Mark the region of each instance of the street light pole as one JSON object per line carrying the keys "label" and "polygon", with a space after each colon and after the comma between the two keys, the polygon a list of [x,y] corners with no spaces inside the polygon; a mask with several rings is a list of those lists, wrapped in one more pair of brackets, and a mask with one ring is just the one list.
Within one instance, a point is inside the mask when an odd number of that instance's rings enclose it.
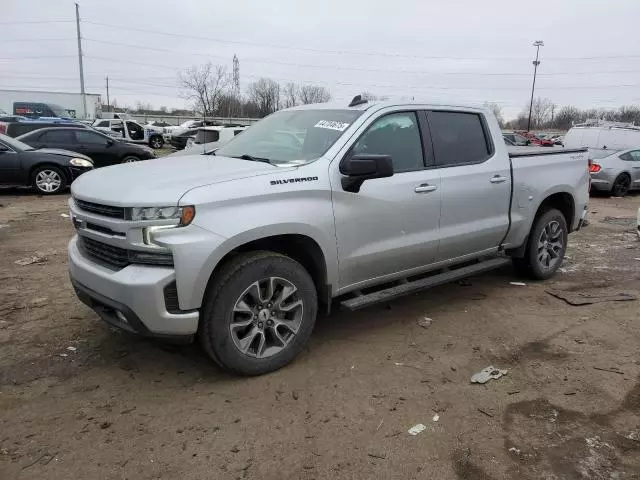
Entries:
{"label": "street light pole", "polygon": [[530,131],[532,111],[532,106],[534,97],[536,76],[537,72],[537,68],[540,64],[539,57],[539,48],[544,45],[543,41],[536,41],[532,44],[537,48],[536,53],[536,58],[533,62],[534,68],[534,72],[532,90],[531,94],[530,107],[528,121],[527,132]]}

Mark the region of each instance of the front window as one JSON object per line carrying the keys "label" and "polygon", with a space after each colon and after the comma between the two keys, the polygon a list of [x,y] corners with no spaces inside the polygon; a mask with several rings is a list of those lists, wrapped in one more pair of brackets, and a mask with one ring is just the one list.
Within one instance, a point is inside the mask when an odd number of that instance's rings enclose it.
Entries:
{"label": "front window", "polygon": [[216,155],[232,157],[248,156],[267,159],[273,164],[304,163],[319,158],[334,144],[343,133],[361,114],[362,110],[320,110],[289,110],[277,112],[256,123],[216,151]]}
{"label": "front window", "polygon": [[220,132],[217,130],[210,130],[202,129],[197,132],[195,139],[195,144],[203,144],[215,142],[218,142],[220,138]]}

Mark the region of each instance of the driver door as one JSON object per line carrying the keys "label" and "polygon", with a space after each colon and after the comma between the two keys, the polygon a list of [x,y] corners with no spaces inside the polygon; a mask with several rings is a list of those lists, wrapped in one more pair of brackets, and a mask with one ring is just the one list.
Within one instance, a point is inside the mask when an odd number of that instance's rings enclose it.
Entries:
{"label": "driver door", "polygon": [[351,193],[343,190],[339,170],[340,157],[332,161],[332,192],[340,272],[340,289],[353,289],[404,276],[412,271],[416,273],[435,261],[438,253],[439,241],[438,235],[441,203],[439,171],[430,168],[433,164],[432,152],[424,114],[412,110],[383,114],[361,129],[358,138],[348,151],[347,155],[362,153],[391,155],[394,171],[394,176],[364,181],[358,193]]}

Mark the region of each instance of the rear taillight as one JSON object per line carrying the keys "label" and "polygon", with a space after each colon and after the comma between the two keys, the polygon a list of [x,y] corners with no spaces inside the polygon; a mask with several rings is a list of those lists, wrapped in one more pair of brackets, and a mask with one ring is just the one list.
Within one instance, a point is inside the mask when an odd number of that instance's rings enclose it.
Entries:
{"label": "rear taillight", "polygon": [[0,134],[6,134],[6,131],[7,127],[6,123],[0,122]]}
{"label": "rear taillight", "polygon": [[601,170],[601,166],[597,164],[590,161],[589,166],[589,172],[592,173],[597,173]]}

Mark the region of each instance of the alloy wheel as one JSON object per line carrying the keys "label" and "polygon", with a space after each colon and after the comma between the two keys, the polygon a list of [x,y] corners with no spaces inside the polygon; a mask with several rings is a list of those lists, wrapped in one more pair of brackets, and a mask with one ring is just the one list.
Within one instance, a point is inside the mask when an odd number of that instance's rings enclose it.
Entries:
{"label": "alloy wheel", "polygon": [[230,331],[234,344],[239,351],[246,355],[257,358],[266,358],[276,355],[286,348],[296,335],[302,323],[304,308],[303,302],[298,296],[298,289],[292,282],[280,277],[270,277],[255,282],[248,287],[235,302],[231,316]]}

